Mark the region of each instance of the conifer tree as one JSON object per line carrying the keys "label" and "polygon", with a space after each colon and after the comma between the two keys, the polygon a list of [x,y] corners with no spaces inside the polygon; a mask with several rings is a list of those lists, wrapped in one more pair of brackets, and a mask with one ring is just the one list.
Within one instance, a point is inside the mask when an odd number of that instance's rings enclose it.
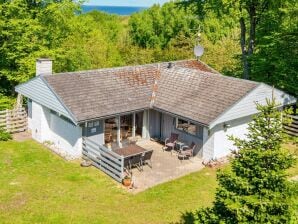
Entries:
{"label": "conifer tree", "polygon": [[288,123],[289,119],[282,115],[291,111],[287,110],[281,113],[274,99],[272,100],[267,100],[267,105],[263,105],[257,104],[258,113],[249,124],[248,129],[247,139],[243,140],[232,136],[230,138],[234,143],[238,150],[233,152],[234,156],[231,163],[231,169],[228,171],[219,171],[217,177],[219,184],[216,194],[216,198],[213,207],[198,211],[198,219],[199,223],[294,223],[294,217],[292,205],[294,204],[292,195],[294,191],[294,184],[287,180],[286,170],[294,164],[295,158],[287,151],[280,147],[284,139],[283,123]]}

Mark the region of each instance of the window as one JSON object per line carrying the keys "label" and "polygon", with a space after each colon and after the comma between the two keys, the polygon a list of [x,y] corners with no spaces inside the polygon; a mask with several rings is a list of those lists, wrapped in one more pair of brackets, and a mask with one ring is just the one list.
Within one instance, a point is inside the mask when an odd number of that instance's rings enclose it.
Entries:
{"label": "window", "polygon": [[197,125],[193,123],[192,123],[189,121],[178,118],[176,118],[176,127],[177,129],[193,135],[197,135]]}
{"label": "window", "polygon": [[98,122],[100,121],[95,121],[91,122],[88,122],[88,126],[87,124],[88,128],[97,127],[98,127],[100,123]]}

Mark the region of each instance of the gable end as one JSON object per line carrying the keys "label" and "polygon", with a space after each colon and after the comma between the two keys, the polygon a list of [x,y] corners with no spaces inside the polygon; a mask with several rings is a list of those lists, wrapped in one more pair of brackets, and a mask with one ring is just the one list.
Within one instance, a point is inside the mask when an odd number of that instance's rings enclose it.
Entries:
{"label": "gable end", "polygon": [[280,90],[276,89],[272,89],[272,87],[261,82],[258,86],[251,91],[245,96],[243,97],[236,103],[212,122],[211,121],[210,128],[211,128],[218,124],[228,121],[234,120],[239,118],[253,115],[258,113],[256,107],[256,103],[262,104],[262,105],[266,104],[266,99],[272,99],[272,91],[275,98],[278,103],[282,105],[287,105],[292,104],[296,102],[296,98]]}
{"label": "gable end", "polygon": [[19,85],[15,87],[15,91],[21,94],[37,103],[42,105],[70,119],[75,123],[77,123],[75,118],[72,114],[62,102],[59,98],[49,86],[43,79],[41,76],[38,76],[25,83]]}

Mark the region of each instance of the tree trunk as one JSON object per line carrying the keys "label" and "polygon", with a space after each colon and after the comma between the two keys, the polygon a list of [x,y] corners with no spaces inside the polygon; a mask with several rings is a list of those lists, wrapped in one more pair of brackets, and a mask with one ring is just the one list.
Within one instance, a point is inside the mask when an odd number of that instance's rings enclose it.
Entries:
{"label": "tree trunk", "polygon": [[255,39],[256,33],[255,35],[256,25],[256,17],[255,12],[256,14],[254,7],[253,7],[250,12],[250,28],[249,39],[248,52],[248,56],[251,56],[253,54],[254,50],[255,43]]}
{"label": "tree trunk", "polygon": [[241,17],[240,20],[240,24],[241,34],[240,39],[242,55],[243,71],[243,77],[244,79],[248,79],[249,77],[249,68],[248,57],[248,53],[246,47],[246,27],[245,22],[243,17]]}

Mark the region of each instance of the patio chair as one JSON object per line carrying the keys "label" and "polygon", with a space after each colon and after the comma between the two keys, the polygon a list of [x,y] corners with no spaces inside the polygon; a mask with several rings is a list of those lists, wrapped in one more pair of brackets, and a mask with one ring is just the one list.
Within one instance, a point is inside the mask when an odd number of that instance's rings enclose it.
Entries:
{"label": "patio chair", "polygon": [[185,158],[189,158],[193,157],[193,153],[196,146],[196,145],[193,141],[190,146],[182,146],[182,148],[178,153],[178,158],[182,158],[181,163]]}
{"label": "patio chair", "polygon": [[165,146],[163,147],[163,151],[168,148],[172,149],[171,150],[171,151],[175,149],[175,144],[178,139],[179,134],[173,133],[172,132],[170,138],[166,138],[165,141]]}
{"label": "patio chair", "polygon": [[138,170],[141,170],[140,165],[141,167],[141,160],[142,154],[140,154],[130,157],[129,164],[130,162],[130,169],[131,171],[132,167],[135,167],[133,166],[137,167]]}
{"label": "patio chair", "polygon": [[130,158],[125,158],[124,161],[124,168],[125,168],[130,171]]}
{"label": "patio chair", "polygon": [[[148,165],[152,170],[152,163],[151,159],[153,152],[153,150],[149,150],[151,151],[144,152],[142,155],[141,160],[141,167],[143,171],[143,166],[144,164],[148,164]],[[149,163],[150,160],[150,165]]]}

